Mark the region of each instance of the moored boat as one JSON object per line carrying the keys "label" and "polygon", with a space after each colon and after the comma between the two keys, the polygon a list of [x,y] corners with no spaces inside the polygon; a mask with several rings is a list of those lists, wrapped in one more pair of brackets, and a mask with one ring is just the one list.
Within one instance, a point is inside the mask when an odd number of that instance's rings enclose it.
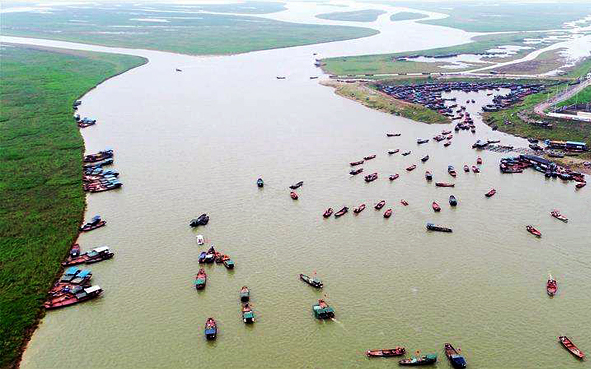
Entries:
{"label": "moored boat", "polygon": [[323,217],[326,218],[330,217],[333,213],[333,209],[330,206],[328,209],[327,208],[323,214]]}
{"label": "moored boat", "polygon": [[414,164],[406,168],[407,171],[411,171],[415,169],[416,167],[416,165]]}
{"label": "moored boat", "polygon": [[461,369],[466,368],[467,364],[465,358],[461,355],[460,355],[459,351],[454,348],[450,343],[446,343],[445,342],[444,347],[445,354],[449,360],[453,368],[457,369]]}
{"label": "moored boat", "polygon": [[486,193],[485,196],[485,197],[489,197],[489,198],[495,195],[496,194],[496,190],[494,189],[492,189]]}
{"label": "moored boat", "polygon": [[417,357],[412,357],[408,359],[401,360],[399,361],[399,365],[404,366],[417,366],[428,365],[433,364],[437,362],[437,354],[428,354],[428,355]]}
{"label": "moored boat", "polygon": [[390,175],[389,178],[390,181],[397,180],[395,179],[399,178],[399,174],[393,174],[395,175]]}
{"label": "moored boat", "polygon": [[429,155],[427,155],[422,158],[421,159],[422,162],[425,162],[429,160]]}
{"label": "moored boat", "polygon": [[557,290],[557,281],[554,279],[553,279],[552,275],[549,275],[546,286],[546,290],[548,295],[552,297],[556,294]]}
{"label": "moored boat", "polygon": [[557,210],[553,210],[552,212],[551,210],[551,215],[556,218],[566,223],[567,221],[568,223],[568,218],[563,215]]}
{"label": "moored boat", "polygon": [[580,350],[578,348],[568,337],[564,336],[560,336],[559,338],[559,342],[572,354],[576,357],[580,359],[584,359],[585,358],[585,354]]}
{"label": "moored boat", "polygon": [[294,200],[298,200],[299,197],[298,196],[296,192],[295,191],[291,191],[290,193],[290,197]]}
{"label": "moored boat", "polygon": [[258,178],[257,182],[257,186],[260,188],[264,187],[264,182],[262,178]]}
{"label": "moored boat", "polygon": [[243,322],[247,324],[251,324],[255,322],[255,316],[249,304],[250,303],[245,303],[242,307],[242,314]]}
{"label": "moored boat", "polygon": [[80,248],[79,244],[74,244],[70,250],[69,254],[71,258],[72,257],[76,257],[80,256]]}
{"label": "moored boat", "polygon": [[204,263],[205,261],[205,259],[207,254],[204,250],[203,252],[201,252],[198,258],[198,262],[200,263]]}
{"label": "moored boat", "polygon": [[207,277],[205,270],[202,268],[200,268],[196,277],[194,284],[195,284],[195,288],[198,290],[204,289],[206,285]]}
{"label": "moored boat", "polygon": [[91,221],[87,223],[80,227],[80,231],[85,232],[86,232],[102,227],[106,225],[106,221],[102,220],[99,214],[98,216],[93,217]]}
{"label": "moored boat", "polygon": [[432,202],[432,207],[435,212],[439,212],[441,209],[441,208],[436,202]]}
{"label": "moored boat", "polygon": [[536,236],[537,237],[541,237],[541,232],[537,230],[537,229],[530,225],[527,225],[526,228],[527,231],[532,234]]}
{"label": "moored boat", "polygon": [[390,208],[386,210],[383,215],[384,218],[389,218],[392,214],[392,209]]}
{"label": "moored boat", "polygon": [[452,206],[457,206],[457,200],[455,196],[454,195],[450,195],[449,198],[449,204]]}
{"label": "moored boat", "polygon": [[240,291],[240,298],[241,302],[248,302],[250,297],[250,292],[247,286],[243,286]]}
{"label": "moored boat", "polygon": [[314,316],[318,319],[329,319],[334,318],[335,314],[334,313],[334,309],[327,304],[324,299],[319,299],[317,304],[313,305],[313,310]]}
{"label": "moored boat", "polygon": [[348,211],[348,207],[345,206],[334,214],[335,216],[335,218],[337,218],[347,213]]}
{"label": "moored boat", "polygon": [[323,288],[323,284],[322,281],[315,276],[314,277],[310,277],[306,275],[302,274],[299,275],[299,276],[301,280],[313,287],[318,288]]}
{"label": "moored boat", "polygon": [[365,203],[361,204],[357,207],[353,209],[353,212],[356,214],[358,214],[363,211],[366,207]]}
{"label": "moored boat", "polygon": [[406,351],[404,347],[397,347],[393,349],[386,349],[370,350],[366,351],[366,355],[369,357],[392,357],[405,355]]}
{"label": "moored boat", "polygon": [[211,317],[207,319],[205,326],[204,332],[206,339],[210,340],[214,340],[216,339],[217,331],[217,325],[215,320]]}
{"label": "moored boat", "polygon": [[586,182],[579,182],[577,183],[576,183],[575,187],[578,189],[580,189],[586,186]]}
{"label": "moored boat", "polygon": [[62,307],[68,306],[92,299],[97,297],[102,294],[103,290],[98,285],[80,289],[77,293],[69,293],[61,294],[57,296],[51,298],[47,301],[44,304],[45,309],[54,309]]}
{"label": "moored boat", "polygon": [[294,190],[302,186],[304,182],[302,181],[300,181],[295,184],[288,187],[293,190]]}
{"label": "moored boat", "polygon": [[377,211],[378,210],[382,209],[385,205],[385,200],[382,200],[380,201],[374,205],[374,207]]}
{"label": "moored boat", "polygon": [[451,183],[439,182],[437,182],[435,183],[436,187],[455,187],[455,184]]}

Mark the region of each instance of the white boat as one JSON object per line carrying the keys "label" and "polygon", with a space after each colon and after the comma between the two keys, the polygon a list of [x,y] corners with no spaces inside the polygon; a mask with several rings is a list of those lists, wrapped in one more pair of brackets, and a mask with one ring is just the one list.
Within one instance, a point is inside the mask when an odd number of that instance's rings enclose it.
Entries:
{"label": "white boat", "polygon": [[205,242],[204,237],[202,235],[198,235],[196,236],[197,244],[199,245],[203,245]]}

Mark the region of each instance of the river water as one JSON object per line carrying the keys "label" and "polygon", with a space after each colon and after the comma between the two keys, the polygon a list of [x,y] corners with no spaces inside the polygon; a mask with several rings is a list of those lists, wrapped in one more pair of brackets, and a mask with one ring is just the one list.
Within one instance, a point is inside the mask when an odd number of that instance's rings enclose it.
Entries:
{"label": "river water", "polygon": [[[47,313],[24,355],[22,368],[193,368],[197,367],[280,368],[380,368],[395,365],[395,361],[366,359],[364,350],[404,345],[408,352],[440,353],[439,369],[449,367],[442,350],[446,341],[462,348],[471,368],[566,368],[583,366],[557,344],[557,336],[567,334],[584,350],[591,351],[591,303],[590,192],[530,170],[522,174],[502,175],[497,168],[502,154],[474,151],[469,147],[477,139],[501,139],[503,144],[526,146],[527,141],[489,130],[477,117],[477,134],[459,132],[448,149],[432,141],[417,147],[417,137],[429,138],[452,125],[427,125],[369,109],[339,96],[309,77],[321,74],[313,65],[314,53],[324,56],[363,53],[376,44],[375,52],[411,50],[466,42],[468,33],[410,22],[412,32],[392,21],[387,47],[379,43],[380,37],[219,57],[196,57],[150,51],[114,49],[41,40],[7,38],[3,41],[143,55],[151,62],[103,83],[83,97],[80,114],[98,119],[97,126],[82,130],[88,154],[110,146],[115,149],[115,169],[121,172],[122,190],[89,195],[87,218],[100,213],[109,225],[80,237],[83,250],[108,244],[116,254],[113,260],[93,265],[93,281],[106,291],[101,298],[69,308]],[[192,283],[198,269],[197,256],[205,247],[196,246],[195,235],[200,233],[237,263],[233,273],[218,265],[205,266],[209,277],[206,290],[197,294]],[[389,220],[370,207],[358,216],[322,219],[324,208],[372,204],[383,198],[395,212]],[[380,172],[380,180],[367,185],[361,176],[349,177],[349,162],[374,153],[379,156],[365,165],[365,172]],[[242,324],[238,294],[242,285],[249,286],[257,321],[252,327]],[[336,321],[315,321],[310,308],[322,295],[336,309]],[[445,169],[451,163],[458,171],[455,189],[436,188],[424,180],[424,170],[432,170],[436,181],[450,181]],[[216,342],[205,342],[202,326],[210,315],[218,320],[220,332]],[[318,292],[298,280],[298,274],[316,271],[326,286]],[[187,221],[205,211],[212,217],[209,225],[194,232]],[[551,300],[544,291],[548,272],[557,278],[560,292]],[[472,97],[478,102],[467,109],[476,115],[477,107],[493,98],[482,94],[458,94],[459,102]],[[425,230],[426,221],[453,227],[453,234],[430,233]],[[462,164],[474,164],[479,154],[484,160],[480,175],[463,173]],[[299,201],[290,200],[287,186],[303,179]],[[549,211],[557,207],[571,219],[567,225],[551,217]],[[527,224],[534,224],[544,235],[539,240],[524,231]],[[408,157],[385,155],[392,148],[413,151]],[[458,208],[450,209],[446,200],[452,192],[459,200]],[[437,200],[444,209],[436,215],[429,205]],[[493,187],[499,192],[488,200],[483,194]],[[385,138],[388,131],[402,132],[401,138]],[[254,183],[260,175],[267,184],[259,190]],[[400,173],[398,181],[387,181],[387,174]],[[415,162],[419,168],[411,173],[403,169]],[[428,153],[432,157],[425,165],[418,160]],[[399,205],[402,198],[411,203],[407,208]]]}

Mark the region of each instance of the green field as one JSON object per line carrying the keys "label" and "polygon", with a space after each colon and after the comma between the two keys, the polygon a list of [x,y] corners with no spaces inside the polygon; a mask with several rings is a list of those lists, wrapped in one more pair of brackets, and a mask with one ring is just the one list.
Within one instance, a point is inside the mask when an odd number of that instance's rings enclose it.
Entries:
{"label": "green field", "polygon": [[368,9],[364,10],[345,12],[338,12],[328,13],[316,15],[317,18],[329,20],[342,21],[367,22],[372,22],[377,20],[378,16],[386,13],[385,11],[379,10]]}
{"label": "green field", "polygon": [[559,107],[576,104],[580,104],[591,103],[591,87],[586,87],[575,95],[568,99],[556,105]]}
{"label": "green field", "polygon": [[[242,53],[251,51],[334,41],[370,36],[379,33],[376,30],[358,27],[313,25],[282,22],[258,17],[200,13],[196,17],[192,8],[179,8],[179,5],[154,5],[147,9],[140,5],[127,4],[117,7],[107,5],[91,8],[60,6],[48,13],[34,12],[0,13],[2,35],[42,38],[119,47],[151,49],[197,55]],[[260,12],[265,11],[267,7],[258,7]]]}
{"label": "green field", "polygon": [[82,187],[81,172],[84,143],[73,118],[72,104],[75,99],[107,78],[147,62],[142,58],[128,56],[58,50],[45,50],[3,45],[0,51],[2,66],[0,70],[0,170],[0,280],[0,368],[9,367],[18,360],[21,347],[42,313],[42,306],[49,288],[61,269],[61,264],[77,236],[85,205],[85,197]]}
{"label": "green field", "polygon": [[[434,56],[454,54],[470,54],[483,53],[490,49],[503,45],[512,45],[523,46],[525,38],[535,38],[545,35],[545,33],[518,33],[475,36],[470,43],[455,46],[410,52],[387,54],[329,58],[322,61],[327,64],[322,68],[327,72],[336,75],[344,75],[351,74],[355,75],[368,74],[424,73],[447,72],[466,70],[480,66],[484,66],[488,64],[473,64],[469,67],[460,69],[447,69],[439,67],[450,63],[442,62],[418,62],[410,60],[406,61],[396,61],[395,58],[416,54],[427,56]],[[529,49],[518,53],[511,57],[502,59],[503,61],[507,61],[518,58],[534,50]],[[532,45],[532,47],[540,47],[544,45]]]}
{"label": "green field", "polygon": [[420,13],[408,12],[401,12],[391,15],[390,20],[393,21],[413,20],[427,18],[428,16],[424,14]]}

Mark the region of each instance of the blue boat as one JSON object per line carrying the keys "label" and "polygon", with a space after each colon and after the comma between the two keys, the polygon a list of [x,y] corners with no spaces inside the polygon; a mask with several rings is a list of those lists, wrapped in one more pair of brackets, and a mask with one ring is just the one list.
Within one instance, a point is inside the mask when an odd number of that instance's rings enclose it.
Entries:
{"label": "blue boat", "polygon": [[198,262],[200,263],[204,263],[205,261],[205,259],[207,254],[204,250],[203,252],[201,252],[198,258]]}
{"label": "blue boat", "polygon": [[462,356],[460,354],[450,343],[445,343],[444,346],[445,353],[449,360],[453,368],[457,369],[461,369],[466,368],[467,364],[465,358]]}
{"label": "blue boat", "polygon": [[71,281],[72,284],[83,284],[87,282],[91,279],[92,275],[91,271],[87,269],[80,271]]}
{"label": "blue boat", "polygon": [[60,281],[63,282],[71,282],[79,272],[80,270],[79,268],[75,267],[69,267],[65,272]]}

